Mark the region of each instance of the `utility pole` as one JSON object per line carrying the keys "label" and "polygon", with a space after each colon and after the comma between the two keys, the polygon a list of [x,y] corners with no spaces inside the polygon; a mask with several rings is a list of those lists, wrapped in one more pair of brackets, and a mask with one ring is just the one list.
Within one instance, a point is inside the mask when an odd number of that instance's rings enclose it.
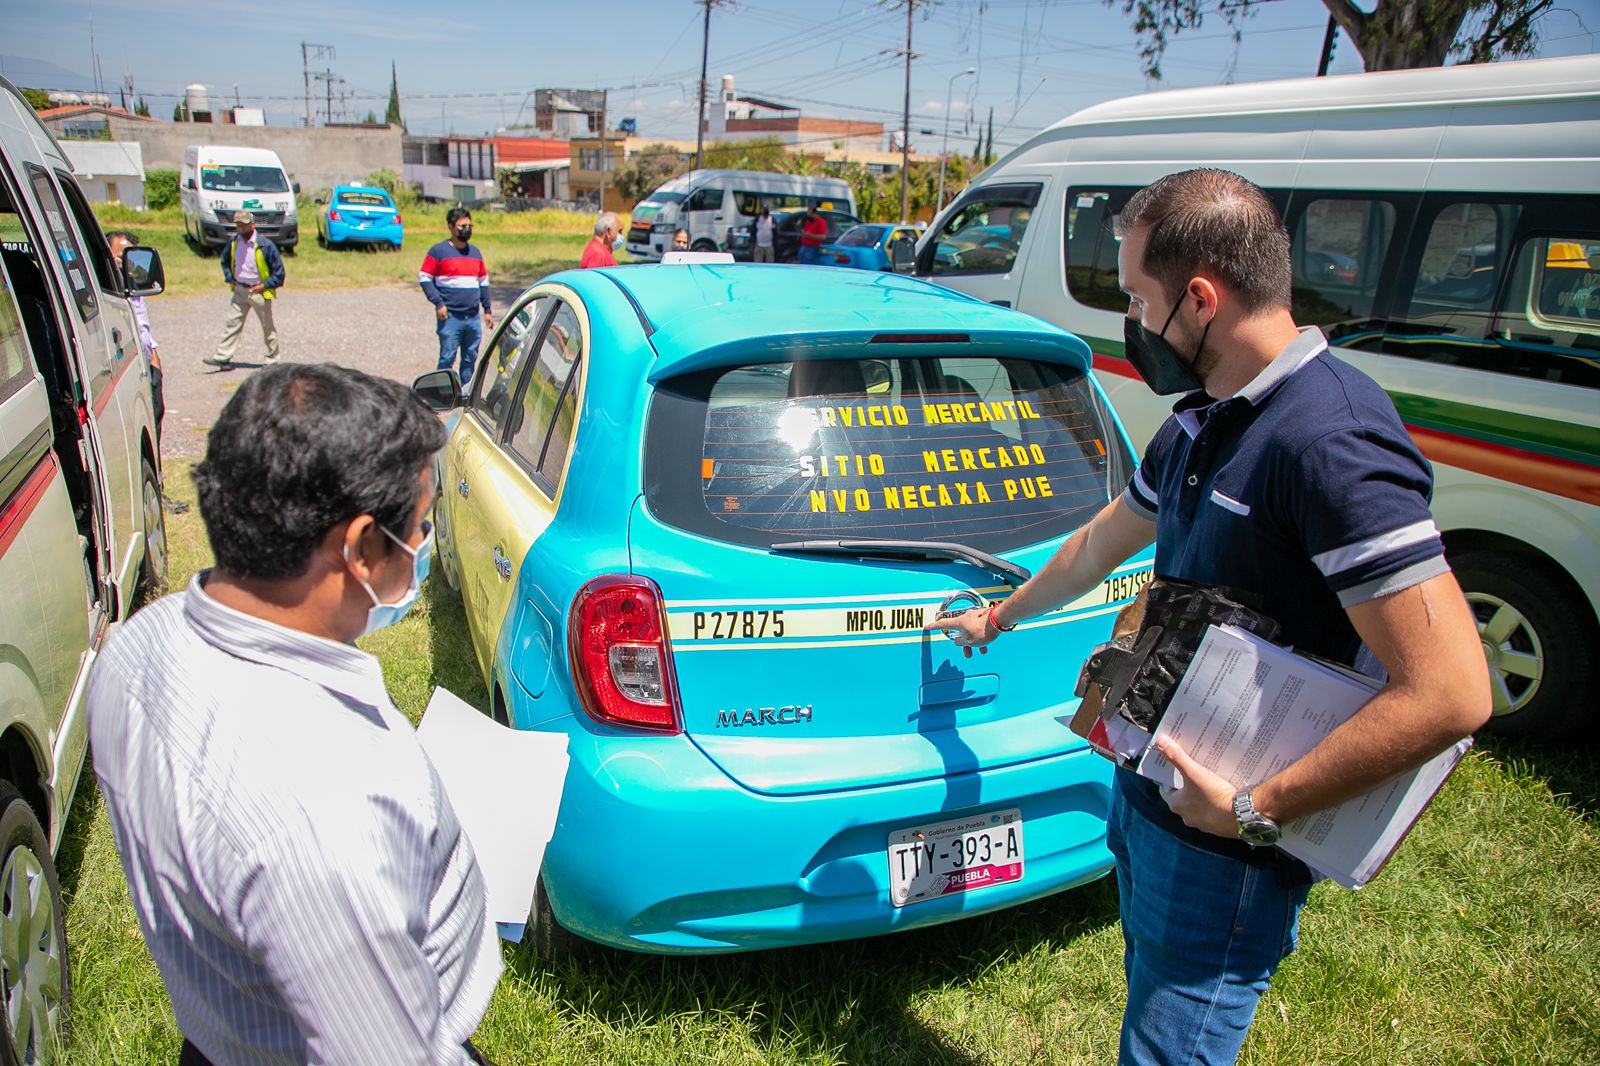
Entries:
{"label": "utility pole", "polygon": [[332,60],[335,56],[334,46],[301,41],[305,97],[304,126],[311,129],[313,122],[311,87],[314,78],[320,79],[321,75],[313,75],[309,65],[313,57],[319,61]]}
{"label": "utility pole", "polygon": [[606,151],[606,139],[608,90],[602,90],[600,114],[599,145],[599,213],[605,213],[606,171],[607,158]]}
{"label": "utility pole", "polygon": [[917,0],[904,0],[907,15],[906,42],[904,50],[905,62],[905,78],[902,135],[902,161],[900,187],[900,223],[905,224],[908,220],[909,113],[911,78],[913,17],[917,6]]}
{"label": "utility pole", "polygon": [[706,121],[708,57],[709,47],[709,23],[711,10],[715,7],[731,2],[731,0],[695,0],[704,10],[702,60],[698,100],[696,140],[695,169],[701,169],[703,156],[704,128]]}
{"label": "utility pole", "polygon": [[1338,29],[1338,24],[1334,16],[1330,13],[1327,25],[1317,73],[1317,77],[1326,76],[1333,55]]}

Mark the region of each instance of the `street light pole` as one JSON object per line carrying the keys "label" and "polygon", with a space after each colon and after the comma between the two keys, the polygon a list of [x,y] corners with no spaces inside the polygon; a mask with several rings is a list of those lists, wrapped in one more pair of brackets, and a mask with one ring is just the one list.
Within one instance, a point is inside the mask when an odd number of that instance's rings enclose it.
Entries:
{"label": "street light pole", "polygon": [[952,76],[947,83],[947,97],[944,115],[945,124],[941,144],[941,156],[935,208],[935,216],[944,207],[945,176],[948,154],[947,149],[950,120],[950,110],[954,80],[960,77],[975,74],[976,68],[970,67]]}

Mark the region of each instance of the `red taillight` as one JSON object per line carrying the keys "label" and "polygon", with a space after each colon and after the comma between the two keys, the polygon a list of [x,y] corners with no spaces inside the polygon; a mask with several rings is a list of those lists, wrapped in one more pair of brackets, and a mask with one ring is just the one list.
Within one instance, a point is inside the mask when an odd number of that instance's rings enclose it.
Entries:
{"label": "red taillight", "polygon": [[586,712],[599,721],[662,732],[681,733],[678,696],[662,596],[653,581],[629,575],[609,575],[587,582],[576,595],[569,617],[568,645],[571,669],[580,700]]}
{"label": "red taillight", "polygon": [[908,344],[927,343],[970,343],[970,335],[963,333],[926,333],[918,334],[908,333],[906,334],[879,334],[872,337],[868,343],[883,344],[904,343]]}
{"label": "red taillight", "polygon": [[337,210],[329,208],[328,219],[331,221],[342,221]]}
{"label": "red taillight", "polygon": [[396,212],[393,219],[395,225],[403,225],[403,219],[401,213]]}

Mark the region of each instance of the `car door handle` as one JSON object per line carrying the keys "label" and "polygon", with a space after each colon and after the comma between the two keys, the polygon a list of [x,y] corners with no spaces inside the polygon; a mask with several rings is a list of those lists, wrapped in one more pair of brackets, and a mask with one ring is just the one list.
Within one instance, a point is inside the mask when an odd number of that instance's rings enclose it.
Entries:
{"label": "car door handle", "polygon": [[1011,301],[1007,300],[992,300],[991,303],[998,306],[1009,308],[1012,306]]}
{"label": "car door handle", "polygon": [[457,488],[458,494],[464,498],[469,497],[470,493],[470,488],[467,480],[463,477],[458,477]]}
{"label": "car door handle", "polygon": [[492,550],[494,565],[502,580],[509,580],[512,568],[511,562],[502,552],[499,546],[495,545]]}

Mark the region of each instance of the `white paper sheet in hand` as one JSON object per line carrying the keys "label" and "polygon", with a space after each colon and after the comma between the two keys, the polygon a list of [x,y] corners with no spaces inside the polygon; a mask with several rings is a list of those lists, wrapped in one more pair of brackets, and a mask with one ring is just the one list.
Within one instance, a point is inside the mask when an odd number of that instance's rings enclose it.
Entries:
{"label": "white paper sheet in hand", "polygon": [[516,730],[501,725],[445,689],[436,688],[416,733],[442,780],[461,824],[471,842],[487,886],[488,916],[497,923],[518,927],[529,917],[535,884],[545,849],[553,833],[568,764],[566,734]]}

